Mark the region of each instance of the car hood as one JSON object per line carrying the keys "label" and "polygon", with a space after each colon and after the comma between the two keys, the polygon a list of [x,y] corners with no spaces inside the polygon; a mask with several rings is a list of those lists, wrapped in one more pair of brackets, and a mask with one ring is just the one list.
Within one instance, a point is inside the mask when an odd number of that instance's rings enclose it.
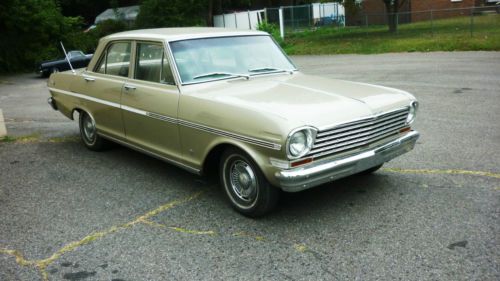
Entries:
{"label": "car hood", "polygon": [[338,124],[396,109],[409,105],[414,97],[406,92],[390,88],[368,84],[351,82],[306,75],[297,72],[289,75],[277,75],[253,76],[248,80],[244,79],[228,80],[198,84],[184,87],[186,94],[194,98],[208,99],[219,104],[223,104],[233,107],[277,116],[281,119],[286,119],[293,126],[311,125],[319,129]]}

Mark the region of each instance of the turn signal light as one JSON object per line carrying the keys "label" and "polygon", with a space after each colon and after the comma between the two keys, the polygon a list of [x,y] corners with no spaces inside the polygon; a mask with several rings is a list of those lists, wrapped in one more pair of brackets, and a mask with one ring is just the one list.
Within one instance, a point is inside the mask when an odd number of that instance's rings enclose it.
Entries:
{"label": "turn signal light", "polygon": [[295,162],[291,163],[291,167],[295,167],[309,163],[311,163],[313,160],[313,158],[308,158]]}
{"label": "turn signal light", "polygon": [[402,133],[410,131],[412,129],[410,127],[406,127],[399,130],[401,131],[398,132]]}

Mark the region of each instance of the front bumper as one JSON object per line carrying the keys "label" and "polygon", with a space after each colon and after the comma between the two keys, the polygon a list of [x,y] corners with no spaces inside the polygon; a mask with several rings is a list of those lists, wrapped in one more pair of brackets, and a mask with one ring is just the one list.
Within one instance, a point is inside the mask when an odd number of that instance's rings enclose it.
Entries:
{"label": "front bumper", "polygon": [[317,186],[327,182],[349,176],[366,170],[389,161],[413,149],[416,142],[420,134],[416,131],[412,131],[388,143],[382,145],[373,149],[339,159],[327,159],[318,161],[306,166],[288,170],[282,170],[274,174],[283,190],[289,192],[296,192]]}

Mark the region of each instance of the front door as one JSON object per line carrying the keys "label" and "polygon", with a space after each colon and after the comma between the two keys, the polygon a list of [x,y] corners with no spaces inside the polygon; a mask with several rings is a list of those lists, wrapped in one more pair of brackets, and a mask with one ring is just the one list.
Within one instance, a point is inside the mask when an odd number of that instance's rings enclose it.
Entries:
{"label": "front door", "polygon": [[127,141],[135,145],[175,161],[181,161],[180,145],[177,118],[177,112],[179,93],[174,81],[168,60],[165,55],[165,50],[162,43],[150,42],[137,42],[135,49],[135,61],[133,79],[129,79],[124,85],[122,96],[122,111]]}

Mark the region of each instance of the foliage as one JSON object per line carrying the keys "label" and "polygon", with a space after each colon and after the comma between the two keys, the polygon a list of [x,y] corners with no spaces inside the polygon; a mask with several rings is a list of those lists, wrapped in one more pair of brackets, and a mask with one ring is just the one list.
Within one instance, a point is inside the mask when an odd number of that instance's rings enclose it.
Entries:
{"label": "foliage", "polygon": [[347,16],[355,16],[360,12],[361,8],[361,2],[359,2],[355,0],[345,0],[343,3],[345,10]]}
{"label": "foliage", "polygon": [[285,41],[281,38],[280,31],[277,25],[276,24],[272,24],[265,21],[259,23],[257,27],[258,30],[266,32],[270,34],[275,40],[277,42],[283,47],[287,46],[286,45]]}
{"label": "foliage", "polygon": [[64,43],[66,50],[78,49],[87,52],[93,52],[100,38],[112,33],[126,30],[127,26],[122,22],[110,20],[100,23],[96,28],[87,33],[83,33],[84,21],[82,17],[66,17],[62,15],[57,0],[1,0],[0,5],[0,47],[0,72],[34,71],[36,62],[63,57],[59,41]]}
{"label": "foliage", "polygon": [[90,32],[93,36],[97,38],[97,40],[105,36],[115,33],[127,30],[130,28],[124,23],[126,22],[109,19],[104,21],[103,21],[98,24],[95,29],[91,30]]}
{"label": "foliage", "polygon": [[323,28],[313,31],[290,34],[286,37],[287,44],[284,48],[287,53],[292,55],[325,54],[346,54],[350,53],[365,54],[396,52],[406,52],[455,51],[475,51],[479,50],[490,51],[500,51],[500,22],[497,15],[489,16],[474,16],[473,25],[473,33],[471,37],[471,17],[460,17],[448,19],[434,20],[433,23],[426,21],[400,25],[398,34],[387,33],[387,29],[384,25],[367,27]]}
{"label": "foliage", "polygon": [[185,0],[144,0],[141,4],[141,8],[136,20],[136,27],[141,28],[170,27],[192,26],[201,25],[206,25],[206,16],[204,13],[207,8],[207,1]]}
{"label": "foliage", "polygon": [[29,69],[34,69],[35,63],[40,60],[53,57],[59,54],[58,48],[59,42],[69,39],[76,41],[75,37],[70,36],[71,33],[81,30],[83,20],[79,17],[63,17],[55,0],[47,0],[43,1],[35,0],[4,0],[0,2],[0,37],[0,72],[8,72],[19,71]]}

